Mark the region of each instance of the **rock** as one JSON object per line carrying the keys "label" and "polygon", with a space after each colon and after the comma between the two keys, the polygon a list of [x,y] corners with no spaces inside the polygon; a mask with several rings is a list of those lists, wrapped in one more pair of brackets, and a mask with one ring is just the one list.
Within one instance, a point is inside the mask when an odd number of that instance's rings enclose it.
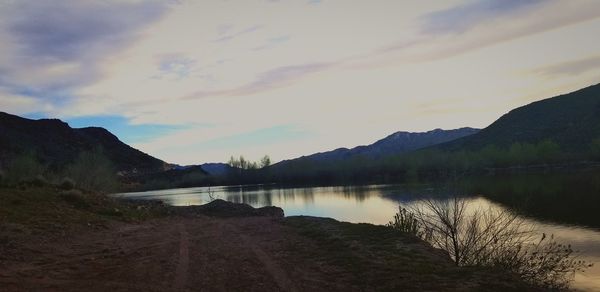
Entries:
{"label": "rock", "polygon": [[64,190],[70,190],[74,188],[75,184],[74,180],[70,178],[66,177],[64,178],[63,178],[59,185],[59,189],[60,188]]}
{"label": "rock", "polygon": [[273,206],[267,206],[261,208],[255,209],[255,211],[258,216],[268,216],[272,217],[283,218],[284,216],[284,212],[281,208]]}
{"label": "rock", "polygon": [[265,216],[281,218],[284,217],[284,213],[281,208],[272,206],[264,207],[256,209],[249,205],[240,203],[234,203],[218,199],[204,205],[197,206],[181,207],[184,213],[192,212],[193,213],[217,217],[238,217],[261,216]]}

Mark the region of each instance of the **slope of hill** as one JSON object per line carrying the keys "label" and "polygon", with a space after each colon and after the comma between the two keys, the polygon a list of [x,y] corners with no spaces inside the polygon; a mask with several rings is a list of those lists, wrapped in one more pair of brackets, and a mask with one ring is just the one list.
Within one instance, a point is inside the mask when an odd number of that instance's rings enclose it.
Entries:
{"label": "slope of hill", "polygon": [[82,151],[89,151],[95,148],[100,147],[108,158],[113,162],[119,171],[144,173],[162,171],[168,167],[165,162],[133,148],[122,142],[115,136],[104,128],[93,127],[72,129],[68,124],[57,119],[48,119],[32,120],[9,114],[0,111],[0,163],[4,163],[13,157],[22,153],[29,152],[35,153],[43,162],[54,167],[60,167],[74,160]]}
{"label": "slope of hill", "polygon": [[600,83],[574,92],[538,101],[515,109],[504,115],[492,124],[478,133],[464,138],[438,146],[446,150],[457,150],[461,149],[476,150],[488,145],[495,145],[501,147],[506,147],[516,142],[536,143],[545,140],[551,140],[559,145],[563,151],[573,152],[586,151],[593,139],[600,138]]}
{"label": "slope of hill", "polygon": [[205,163],[200,165],[202,169],[210,175],[219,176],[227,174],[229,171],[233,169],[229,164],[223,163]]}
{"label": "slope of hill", "polygon": [[410,132],[404,132],[400,131],[392,134],[367,146],[359,146],[351,149],[343,148],[339,148],[333,151],[323,152],[301,157],[300,159],[309,159],[315,161],[332,162],[338,160],[347,159],[360,156],[368,158],[381,158],[387,156],[395,155],[458,139],[464,137],[477,133],[480,130],[466,127],[457,129],[449,130],[436,129],[431,131],[414,133]]}

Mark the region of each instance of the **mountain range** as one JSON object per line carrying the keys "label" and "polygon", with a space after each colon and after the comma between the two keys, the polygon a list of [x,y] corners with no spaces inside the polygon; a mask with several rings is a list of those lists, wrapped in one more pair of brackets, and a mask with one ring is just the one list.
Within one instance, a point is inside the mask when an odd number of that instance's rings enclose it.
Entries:
{"label": "mountain range", "polygon": [[369,145],[363,146],[358,146],[350,149],[346,148],[339,148],[331,151],[323,152],[301,157],[298,159],[309,159],[314,161],[333,162],[340,160],[361,156],[372,159],[376,159],[408,152],[469,136],[479,132],[479,129],[466,127],[458,129],[448,130],[437,129],[425,132],[408,132],[400,131],[392,134]]}
{"label": "mountain range", "polygon": [[[315,172],[334,165],[346,167],[361,167],[360,165],[344,164],[349,161],[386,161],[387,157],[405,155],[415,150],[432,148],[445,151],[466,150],[477,150],[489,145],[493,145],[505,149],[515,142],[526,143],[537,143],[548,139],[557,143],[564,152],[582,153],[588,150],[593,141],[600,141],[600,83],[574,92],[538,101],[512,110],[484,129],[464,128],[449,130],[437,129],[423,133],[397,132],[369,145],[350,148],[339,148],[334,150],[282,161],[269,167],[271,173],[293,168],[297,171],[311,171]],[[104,128],[95,127],[79,128],[71,128],[68,124],[57,119],[46,119],[34,120],[0,112],[0,168],[15,156],[25,153],[35,153],[42,162],[52,167],[59,168],[74,160],[81,152],[100,148],[121,172],[146,174],[169,173],[167,177],[178,177],[182,173],[189,176],[192,172],[202,174],[207,173],[217,176],[228,173],[229,166],[221,163],[210,163],[192,167],[178,167],[130,147]]]}
{"label": "mountain range", "polygon": [[26,153],[34,153],[44,163],[56,168],[60,168],[76,159],[81,152],[94,150],[99,147],[103,152],[113,163],[118,171],[129,173],[147,173],[160,172],[171,168],[168,164],[161,160],[135,149],[124,143],[106,129],[98,127],[72,128],[66,123],[57,119],[42,119],[36,120],[28,119],[6,113],[0,111],[0,164],[4,164],[13,157]]}
{"label": "mountain range", "polygon": [[590,144],[594,139],[600,138],[600,83],[570,93],[534,102],[512,110],[501,117],[489,126],[483,129],[476,134],[440,145],[439,149],[450,150],[457,150],[462,149],[475,150],[480,149],[488,145],[494,145],[500,147],[507,147],[516,142],[523,143],[536,143],[545,140],[550,140],[560,145],[562,151],[573,152],[587,151]]}

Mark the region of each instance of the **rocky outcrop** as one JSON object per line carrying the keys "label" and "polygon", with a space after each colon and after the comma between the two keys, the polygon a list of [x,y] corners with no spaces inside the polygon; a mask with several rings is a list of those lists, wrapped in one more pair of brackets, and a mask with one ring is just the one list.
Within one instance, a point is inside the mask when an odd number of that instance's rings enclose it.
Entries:
{"label": "rocky outcrop", "polygon": [[215,200],[206,204],[198,206],[176,207],[178,213],[184,215],[200,214],[215,217],[239,217],[262,216],[281,218],[285,217],[283,209],[274,206],[270,206],[258,208],[254,208],[249,205],[241,203],[234,203],[218,199]]}

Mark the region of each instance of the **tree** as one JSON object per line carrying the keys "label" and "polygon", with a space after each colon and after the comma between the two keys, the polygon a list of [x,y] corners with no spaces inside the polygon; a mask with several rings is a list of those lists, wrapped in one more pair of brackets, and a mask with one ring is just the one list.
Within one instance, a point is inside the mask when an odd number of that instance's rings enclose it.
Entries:
{"label": "tree", "polygon": [[238,160],[233,156],[231,156],[229,161],[228,163],[231,167],[236,168],[240,168],[240,165],[239,160]]}
{"label": "tree", "polygon": [[560,153],[560,146],[556,143],[550,140],[545,140],[537,144],[537,153],[539,158],[544,162],[549,162],[553,160],[556,160],[558,156]]}
{"label": "tree", "polygon": [[248,161],[246,161],[246,160],[241,154],[238,161],[239,161],[239,168],[243,169],[247,169],[248,167]]}
{"label": "tree", "polygon": [[590,150],[591,152],[592,158],[596,159],[600,159],[600,138],[597,138],[593,140],[590,146]]}
{"label": "tree", "polygon": [[260,164],[260,168],[265,168],[269,166],[270,166],[271,162],[270,157],[267,155],[265,155],[262,159],[261,157]]}
{"label": "tree", "polygon": [[67,167],[66,171],[66,175],[74,180],[77,186],[84,189],[98,191],[113,191],[118,185],[116,170],[111,160],[108,159],[104,154],[101,148],[97,148],[91,151],[81,152],[74,162]]}
{"label": "tree", "polygon": [[253,170],[266,167],[270,165],[270,159],[268,155],[266,155],[262,158],[261,158],[260,162],[255,162],[245,159],[243,155],[240,155],[237,159],[233,156],[231,156],[229,161],[228,164],[232,167],[237,168],[243,170]]}
{"label": "tree", "polygon": [[39,162],[36,156],[33,152],[25,152],[16,157],[8,163],[6,171],[3,179],[9,184],[15,184],[24,181],[30,181],[39,176],[42,176],[46,171],[46,167]]}

